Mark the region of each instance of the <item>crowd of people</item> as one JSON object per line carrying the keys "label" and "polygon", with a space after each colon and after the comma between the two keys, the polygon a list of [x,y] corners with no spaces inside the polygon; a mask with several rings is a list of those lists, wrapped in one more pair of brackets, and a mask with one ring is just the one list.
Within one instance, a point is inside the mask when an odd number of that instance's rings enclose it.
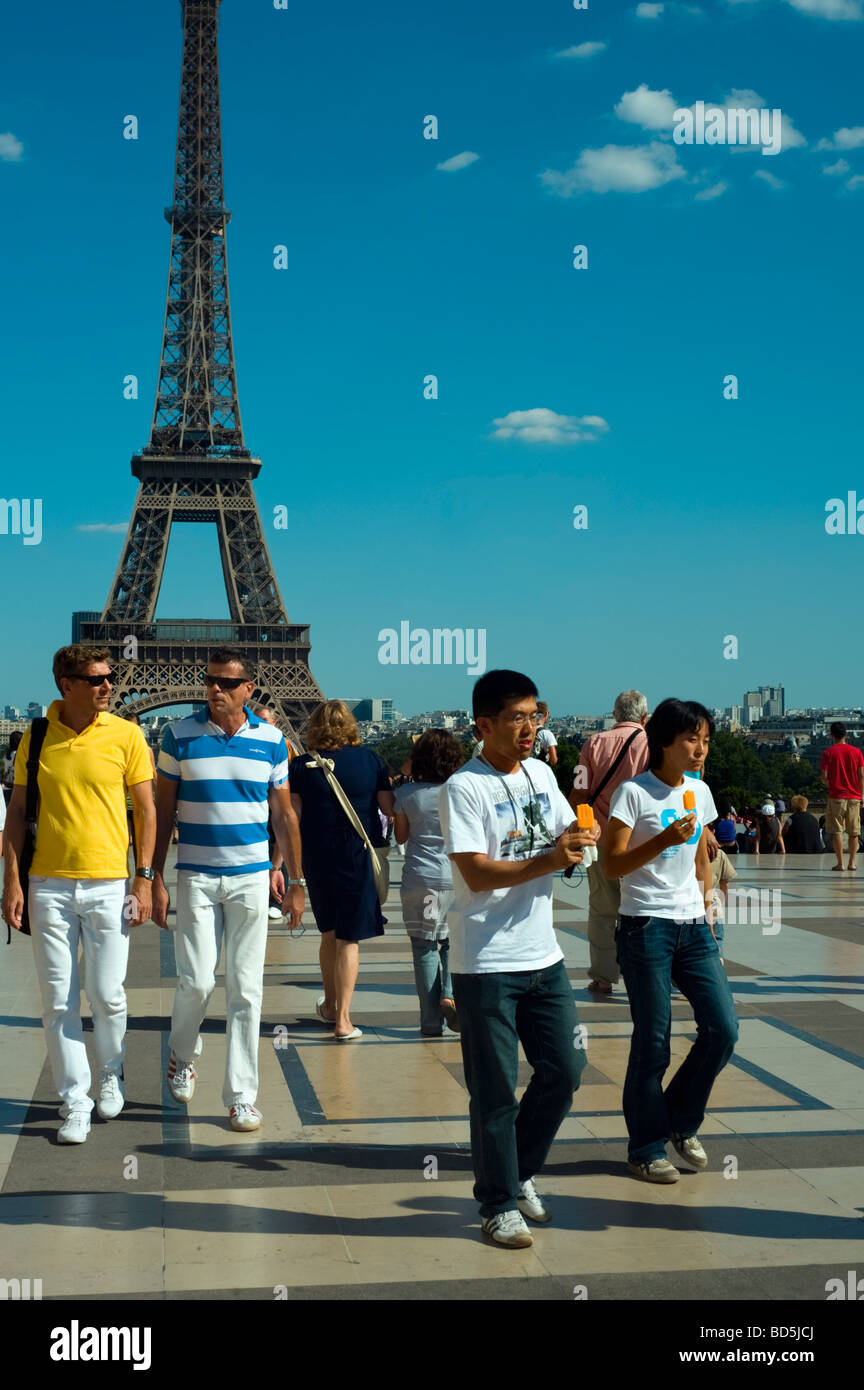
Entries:
{"label": "crowd of people", "polygon": [[[339,1046],[363,1038],[351,1015],[362,943],[384,934],[390,828],[404,856],[400,892],[404,929],[410,937],[422,1038],[458,1034],[469,1097],[472,1160],[483,1231],[497,1244],[519,1248],[533,1242],[526,1222],[551,1219],[535,1183],[586,1065],[583,1035],[552,917],[554,876],[588,860],[590,988],[599,997],[623,979],[634,1026],[623,1096],[629,1172],[647,1182],[672,1183],[680,1177],[666,1146],[692,1168],[709,1164],[698,1135],[714,1081],[734,1050],[738,1024],[723,964],[723,895],[736,874],[732,861],[753,839],[753,853],[815,852],[812,821],[802,797],[784,825],[782,802],[765,802],[755,816],[714,798],[704,777],[715,722],[700,703],[666,698],[649,716],[646,697],[633,689],[617,696],[614,727],[586,739],[568,798],[555,780],[556,743],[534,681],[518,671],[490,670],[473,687],[476,745],[468,760],[454,735],[435,728],[418,737],[398,782],[372,748],[364,747],[349,707],[335,699],[318,705],[304,730],[305,753],[290,746],[265,707],[251,707],[255,676],[241,651],[226,646],[212,651],[205,676],[207,706],[167,727],[155,766],[138,721],[108,713],[114,679],[108,650],[70,645],[56,653],[52,669],[60,697],[19,741],[6,828],[2,914],[11,929],[31,932],[49,1060],[61,1103],[59,1143],[83,1143],[91,1128],[91,1078],[80,1013],[79,944],[83,952],[98,1067],[95,1106],[103,1120],[118,1116],[125,1103],[126,976],[130,931],[150,920],[168,930],[171,905],[164,874],[169,845],[177,841],[177,886],[173,934],[177,973],[166,1082],[174,1101],[188,1105],[194,1094],[206,1018],[223,949],[227,1045],[222,1097],[232,1130],[258,1130],[258,1051],[267,929],[274,902],[289,929],[300,927],[308,900],[318,930],[322,991],[314,1011]],[[840,726],[823,765],[833,846],[841,864],[844,829],[854,871],[864,760]],[[668,1084],[672,986],[688,999],[695,1015],[696,1041]],[[515,1100],[519,1043],[533,1074],[521,1101]],[[129,882],[129,802],[135,869]]]}

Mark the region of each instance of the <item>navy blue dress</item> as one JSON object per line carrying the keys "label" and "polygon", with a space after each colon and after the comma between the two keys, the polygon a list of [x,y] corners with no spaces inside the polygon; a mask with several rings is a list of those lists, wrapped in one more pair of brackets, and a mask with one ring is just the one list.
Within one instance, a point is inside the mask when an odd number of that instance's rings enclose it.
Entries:
{"label": "navy blue dress", "polygon": [[[302,799],[301,830],[303,874],[306,879],[310,905],[320,932],[334,931],[339,940],[359,941],[384,934],[385,922],[378,899],[369,852],[333,792],[323,772],[303,753],[292,760],[289,772],[290,790]],[[375,847],[385,844],[378,812],[377,791],[391,790],[387,768],[375,752],[361,746],[349,746],[336,750],[320,750],[319,757],[333,760],[334,773]]]}

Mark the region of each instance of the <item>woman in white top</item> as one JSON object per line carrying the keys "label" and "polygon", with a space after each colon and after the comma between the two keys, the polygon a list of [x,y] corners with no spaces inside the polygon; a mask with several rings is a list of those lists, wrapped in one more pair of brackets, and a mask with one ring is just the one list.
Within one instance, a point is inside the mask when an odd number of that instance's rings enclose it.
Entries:
{"label": "woman in white top", "polygon": [[397,843],[406,845],[401,892],[404,923],[412,944],[415,980],[420,1006],[420,1031],[423,1036],[442,1036],[445,1020],[454,1031],[459,1031],[449,967],[449,933],[445,918],[452,899],[452,875],[440,825],[438,799],[441,786],[465,761],[459,740],[443,729],[426,730],[414,746],[411,762],[412,780],[395,789],[395,835]]}
{"label": "woman in white top", "polygon": [[[620,785],[612,798],[607,832],[606,874],[621,881],[621,906],[616,941],[634,1026],[622,1104],[629,1137],[628,1168],[646,1181],[678,1182],[679,1172],[665,1156],[669,1140],[680,1157],[698,1169],[709,1163],[697,1135],[715,1078],[731,1057],[738,1034],[734,1005],[710,921],[712,891],[706,827],[718,817],[712,794],[701,777],[715,725],[709,711],[698,702],[664,699],[646,725],[649,748],[649,770]],[[662,1082],[670,1062],[671,986],[673,982],[693,1006],[697,1030],[696,1041],[664,1092]]]}

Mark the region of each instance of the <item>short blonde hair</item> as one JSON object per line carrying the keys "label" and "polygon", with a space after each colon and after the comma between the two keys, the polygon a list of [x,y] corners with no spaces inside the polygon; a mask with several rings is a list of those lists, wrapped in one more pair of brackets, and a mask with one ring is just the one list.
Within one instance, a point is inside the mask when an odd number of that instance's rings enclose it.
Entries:
{"label": "short blonde hair", "polygon": [[342,700],[329,700],[318,705],[310,716],[305,733],[305,742],[310,749],[319,750],[339,749],[344,746],[356,746],[362,744],[356,721],[348,707]]}
{"label": "short blonde hair", "polygon": [[805,812],[809,804],[808,798],[802,795],[795,795],[791,801],[791,805],[794,811],[799,812]]}

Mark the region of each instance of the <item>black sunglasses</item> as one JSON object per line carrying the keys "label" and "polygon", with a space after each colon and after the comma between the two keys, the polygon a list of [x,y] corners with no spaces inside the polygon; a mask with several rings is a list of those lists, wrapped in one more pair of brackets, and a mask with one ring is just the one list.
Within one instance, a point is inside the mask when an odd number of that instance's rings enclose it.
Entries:
{"label": "black sunglasses", "polygon": [[221,689],[227,691],[232,691],[237,689],[241,685],[247,683],[248,678],[233,678],[213,676],[208,673],[203,676],[204,683],[208,688],[218,684]]}
{"label": "black sunglasses", "polygon": [[96,688],[106,682],[112,685],[116,684],[117,678],[116,673],[110,672],[103,675],[72,675],[66,678],[73,680],[79,680],[87,682],[91,687]]}

